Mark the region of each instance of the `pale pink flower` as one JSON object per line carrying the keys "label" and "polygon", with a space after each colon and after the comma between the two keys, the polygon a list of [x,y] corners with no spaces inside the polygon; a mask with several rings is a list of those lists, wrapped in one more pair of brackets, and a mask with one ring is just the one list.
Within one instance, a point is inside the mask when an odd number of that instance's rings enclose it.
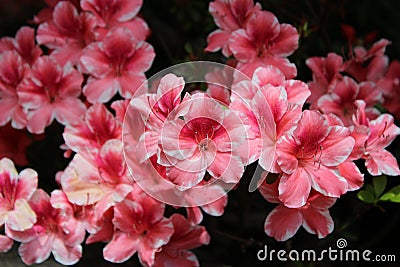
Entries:
{"label": "pale pink flower", "polygon": [[185,101],[181,103],[182,109],[186,106],[190,106],[190,110],[180,116],[169,119],[164,123],[161,141],[162,150],[166,155],[168,162],[163,162],[167,168],[166,173],[169,180],[178,186],[183,190],[190,188],[201,182],[205,175],[206,171],[214,178],[219,179],[226,183],[237,183],[240,179],[244,171],[244,165],[240,155],[242,153],[249,153],[244,149],[239,149],[241,144],[245,142],[246,138],[246,131],[242,121],[234,112],[228,109],[223,109],[221,105],[215,100],[204,94],[199,93],[192,96]]}
{"label": "pale pink flower", "polygon": [[204,226],[195,225],[191,225],[189,221],[183,216],[179,214],[173,214],[170,218],[174,228],[174,232],[167,244],[162,247],[160,251],[156,253],[155,258],[154,267],[179,266],[185,267],[196,266],[200,266],[196,257],[190,250],[209,243],[210,237]]}
{"label": "pale pink flower", "polygon": [[118,27],[124,27],[130,30],[131,32],[137,40],[145,40],[150,31],[145,21],[139,17],[137,15],[142,5],[142,0],[119,0],[115,1],[111,0],[81,0],[81,6],[83,10],[88,11],[94,14],[96,18],[98,27],[96,29],[97,39],[100,40],[111,30]]}
{"label": "pale pink flower", "polygon": [[334,230],[334,223],[330,215],[328,210],[335,202],[337,198],[327,197],[313,190],[308,197],[306,202],[303,206],[296,208],[287,207],[280,202],[278,198],[278,187],[279,179],[272,184],[263,183],[259,189],[261,193],[267,201],[280,204],[267,215],[264,226],[265,233],[279,241],[285,241],[293,237],[300,227],[301,226],[310,233],[318,236],[318,238],[324,238]]}
{"label": "pale pink flower", "polygon": [[215,52],[221,49],[223,54],[228,58],[232,53],[230,50],[228,42],[231,35],[235,30],[239,29],[244,28],[248,18],[254,11],[262,9],[259,4],[254,5],[253,0],[217,0],[209,3],[209,11],[213,17],[215,24],[220,28],[210,33],[207,39],[208,44],[205,50],[209,52]]}
{"label": "pale pink flower", "polygon": [[91,157],[88,156],[84,157],[80,154],[76,154],[71,162],[61,176],[61,182],[62,188],[71,203],[81,206],[94,205],[94,211],[96,218],[100,218],[107,210],[118,202],[122,201],[127,194],[132,190],[133,180],[129,175],[123,155],[123,146],[121,141],[116,139],[111,139],[104,143],[98,154]]}
{"label": "pale pink flower", "polygon": [[31,73],[21,83],[18,89],[19,100],[22,106],[29,110],[27,128],[31,133],[43,133],[46,126],[50,125],[55,118],[61,124],[66,125],[79,119],[86,109],[85,105],[79,98],[81,91],[81,86],[83,79],[82,75],[69,64],[61,67],[54,58],[47,56],[43,56],[38,59],[32,67]]}
{"label": "pale pink flower", "polygon": [[150,67],[154,58],[155,54],[151,45],[143,41],[137,40],[129,30],[125,28],[116,28],[108,33],[104,39],[100,42],[94,43],[87,47],[81,59],[81,63],[83,68],[90,76],[87,83],[84,88],[83,92],[89,102],[107,102],[118,92],[125,98],[131,98],[140,85],[146,81],[145,73]]}
{"label": "pale pink flower", "polygon": [[122,121],[117,121],[109,110],[103,105],[99,103],[96,103],[89,108],[84,115],[83,119],[79,120],[76,122],[66,126],[63,135],[66,144],[68,148],[81,155],[96,154],[106,142],[111,139],[117,139],[121,138],[121,133]]}
{"label": "pale pink flower", "polygon": [[342,80],[338,81],[329,93],[322,96],[317,100],[317,105],[322,112],[326,114],[335,114],[343,121],[346,126],[349,126],[353,124],[352,117],[356,113],[357,107],[355,103],[356,100],[364,100],[366,107],[366,116],[370,119],[374,119],[380,114],[379,110],[375,108],[376,104],[382,101],[382,94],[373,82],[362,82],[358,84],[351,77],[345,76]]}
{"label": "pale pink flower", "polygon": [[282,137],[277,144],[277,161],[283,173],[282,177],[279,184],[279,199],[286,206],[290,208],[297,208],[303,206],[306,202],[312,188],[325,196],[334,197],[339,197],[347,191],[348,184],[344,177],[339,174],[336,170],[338,165],[344,162],[348,157],[352,151],[355,141],[350,135],[350,131],[346,128],[341,126],[329,126],[327,121],[319,112],[305,110],[293,134],[289,134]]}
{"label": "pale pink flower", "polygon": [[288,24],[280,24],[277,18],[270,12],[257,10],[251,14],[244,29],[239,29],[233,32],[229,40],[229,45],[234,57],[239,61],[236,68],[251,78],[255,70],[259,67],[264,67],[268,65],[273,65],[282,71],[288,79],[294,78],[297,74],[296,66],[287,59],[297,48],[299,35],[296,28]]}
{"label": "pale pink flower", "polygon": [[89,12],[79,12],[77,8],[69,1],[60,1],[54,8],[51,20],[45,22],[39,25],[36,38],[39,44],[44,45],[53,50],[52,54],[62,66],[63,65],[69,62],[73,65],[77,64],[84,48],[95,40],[94,31],[96,24],[96,19],[94,15]]}
{"label": "pale pink flower", "polygon": [[171,237],[174,231],[173,225],[170,219],[163,217],[164,209],[164,204],[163,204],[143,193],[133,192],[127,196],[125,200],[116,204],[114,208],[114,214],[113,223],[117,230],[114,233],[112,240],[106,246],[103,251],[104,258],[109,261],[117,263],[124,262],[137,252],[141,263],[145,266],[154,266],[155,255],[163,245],[167,244]]}
{"label": "pale pink flower", "polygon": [[84,234],[72,225],[66,228],[65,221],[62,217],[60,209],[53,208],[50,203],[50,197],[42,190],[38,188],[30,199],[29,204],[37,216],[37,220],[33,227],[23,231],[15,231],[8,228],[5,230],[8,236],[21,243],[18,249],[18,253],[25,264],[43,263],[52,253],[56,261],[65,265],[72,265],[79,261],[82,254],[82,248],[80,244],[83,242]]}
{"label": "pale pink flower", "polygon": [[24,77],[28,75],[29,71],[29,67],[25,64],[22,59],[16,51],[6,51],[0,54],[0,127],[11,121],[12,128],[21,129],[25,127],[27,123],[27,110],[21,106],[17,92],[18,88]]}
{"label": "pale pink flower", "polygon": [[365,103],[362,101],[357,101],[358,107],[357,116],[355,116],[355,122],[356,126],[368,126],[368,133],[366,141],[364,143],[362,158],[366,160],[365,164],[369,173],[375,176],[378,175],[385,174],[395,176],[400,175],[400,170],[396,158],[388,151],[385,148],[390,145],[397,136],[400,135],[400,128],[395,125],[393,116],[389,114],[383,114],[374,120],[369,120],[365,114]]}
{"label": "pale pink flower", "polygon": [[38,182],[37,173],[31,169],[25,169],[18,174],[14,166],[14,164],[9,158],[2,158],[0,161],[0,226],[5,224],[7,228],[18,231],[26,230],[26,229],[31,228],[36,221],[36,215],[29,205],[28,202],[36,190]]}

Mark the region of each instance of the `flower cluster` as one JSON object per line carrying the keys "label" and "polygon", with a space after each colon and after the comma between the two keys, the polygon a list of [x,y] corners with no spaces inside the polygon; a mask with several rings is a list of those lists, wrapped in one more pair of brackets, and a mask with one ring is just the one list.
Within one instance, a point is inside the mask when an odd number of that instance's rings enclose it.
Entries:
{"label": "flower cluster", "polygon": [[[334,53],[329,53],[327,57],[311,57],[306,62],[312,71],[313,80],[307,85],[300,81],[288,80],[296,76],[296,67],[288,61],[287,57],[296,49],[299,36],[295,28],[286,24],[280,24],[274,15],[267,11],[261,10],[259,4],[254,5],[253,1],[230,1],[216,0],[210,4],[210,11],[218,28],[208,36],[207,52],[221,50],[226,57],[232,55],[237,60],[236,68],[252,78],[253,84],[238,83],[232,86],[232,90],[245,93],[251,109],[232,101],[230,107],[245,114],[257,139],[262,140],[252,147],[261,167],[265,170],[259,183],[259,190],[267,201],[280,204],[267,217],[265,223],[265,232],[276,239],[282,241],[289,239],[295,234],[301,225],[309,232],[322,238],[333,231],[333,221],[328,211],[337,198],[349,191],[359,189],[363,184],[364,176],[355,164],[355,160],[364,159],[366,168],[371,175],[385,174],[395,176],[400,174],[399,166],[394,156],[385,149],[400,133],[400,128],[395,125],[393,116],[389,114],[382,114],[376,106],[381,105],[397,116],[398,107],[396,95],[398,91],[398,62],[394,61],[389,65],[388,57],[384,53],[389,41],[383,39],[377,42],[369,49],[360,46],[353,48],[347,60]],[[309,104],[309,110],[304,110],[305,103]],[[274,178],[265,179],[267,175]]]}
{"label": "flower cluster", "polygon": [[[157,80],[147,79],[145,74],[151,67],[156,52],[146,39],[150,33],[148,25],[138,14],[143,0],[46,0],[47,6],[32,19],[37,28],[23,27],[12,37],[2,37],[0,44],[0,252],[9,251],[15,241],[20,243],[18,253],[25,264],[42,263],[52,255],[60,264],[73,265],[82,257],[83,244],[104,242],[103,256],[108,262],[121,263],[136,255],[143,266],[198,266],[199,262],[191,250],[210,243],[210,236],[202,222],[204,212],[212,216],[222,216],[228,203],[227,191],[236,188],[245,172],[246,166],[256,162],[264,171],[256,180],[255,187],[267,201],[278,205],[266,216],[264,232],[279,241],[284,241],[294,236],[300,227],[320,238],[325,237],[334,230],[334,221],[329,212],[336,200],[349,191],[358,190],[364,183],[363,167],[372,175],[400,175],[397,159],[386,149],[400,133],[394,121],[400,118],[400,62],[390,62],[384,51],[390,42],[382,38],[368,49],[360,46],[351,49],[347,58],[331,52],[325,57],[311,57],[305,62],[312,72],[312,80],[307,83],[296,79],[297,67],[287,59],[298,48],[299,34],[294,26],[279,22],[276,16],[251,0],[215,0],[210,3],[209,10],[218,28],[208,35],[207,53],[220,51],[234,63],[224,69],[209,69],[206,74],[207,88],[197,87],[190,89],[190,81],[176,73],[166,73]],[[27,165],[26,148],[34,138],[40,138],[47,126],[57,122],[63,126],[64,155],[69,161],[68,166],[57,173],[55,179],[59,187],[48,193],[38,187],[38,174],[28,167],[18,173],[14,165]],[[5,139],[14,139],[15,146]]]}

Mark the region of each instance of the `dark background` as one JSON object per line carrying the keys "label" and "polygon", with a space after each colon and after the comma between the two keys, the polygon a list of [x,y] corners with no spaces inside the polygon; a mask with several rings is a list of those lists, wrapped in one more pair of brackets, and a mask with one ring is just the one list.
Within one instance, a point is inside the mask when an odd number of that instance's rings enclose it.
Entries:
{"label": "dark background", "polygon": [[[330,210],[335,222],[335,229],[333,233],[321,240],[302,229],[288,242],[278,242],[266,236],[263,230],[264,219],[275,206],[267,203],[258,192],[248,193],[247,188],[255,168],[254,164],[249,166],[237,190],[230,192],[228,206],[223,217],[211,217],[206,214],[203,223],[207,228],[211,236],[211,244],[194,250],[202,266],[341,266],[364,266],[366,263],[316,262],[306,263],[258,262],[256,252],[267,244],[269,249],[295,249],[299,251],[303,249],[312,249],[321,250],[329,247],[336,248],[336,239],[343,238],[347,239],[349,249],[370,250],[375,254],[396,254],[397,263],[381,263],[377,266],[400,266],[400,247],[398,243],[400,236],[400,204],[392,203],[380,203],[376,206],[362,202],[356,197],[356,192],[346,193]],[[311,74],[304,61],[310,56],[323,56],[332,51],[346,57],[348,50],[348,43],[341,29],[342,24],[352,25],[356,31],[356,43],[368,45],[381,38],[386,38],[392,41],[392,45],[388,47],[387,52],[391,60],[400,59],[400,0],[373,1],[351,0],[308,0],[289,1],[269,0],[260,2],[265,10],[271,11],[278,17],[278,21],[293,24],[301,33],[299,49],[289,58],[298,66],[298,79],[309,82]],[[172,0],[145,0],[141,13],[149,25],[152,33],[148,40],[155,48],[156,56],[153,66],[148,73],[149,76],[164,68],[180,62],[191,60],[208,60],[222,62],[227,61],[220,53],[208,54],[204,52],[207,35],[216,28],[208,11],[208,1]],[[56,172],[64,169],[68,163],[59,147],[62,142],[62,126],[56,123],[46,129],[45,137],[37,139],[28,148],[29,166],[39,172],[40,186],[48,192],[56,188],[54,177]],[[29,24],[29,20],[45,5],[41,0],[0,0],[0,36],[14,36],[19,27]],[[102,259],[102,244],[84,245],[83,259],[75,266],[116,266]],[[13,251],[5,254],[0,254],[0,266],[24,266],[16,254],[16,244]],[[399,159],[400,140],[396,139],[389,149]],[[399,177],[388,177],[388,189],[400,183]],[[117,266],[139,266],[136,256],[129,261]],[[60,266],[51,259],[42,264],[42,266]],[[365,183],[370,184],[373,178],[366,174]]]}

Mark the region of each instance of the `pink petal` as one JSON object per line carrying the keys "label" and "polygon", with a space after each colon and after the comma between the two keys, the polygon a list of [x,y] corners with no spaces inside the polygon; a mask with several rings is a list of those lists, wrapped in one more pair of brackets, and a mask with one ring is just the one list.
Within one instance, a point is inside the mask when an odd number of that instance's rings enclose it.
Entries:
{"label": "pink petal", "polygon": [[279,183],[279,179],[277,179],[274,183],[270,184],[269,184],[265,181],[263,182],[259,188],[259,191],[264,198],[269,202],[274,203],[280,203],[279,198],[278,200],[279,193],[278,189]]}
{"label": "pink petal", "polygon": [[334,227],[334,223],[331,216],[330,215],[328,210],[324,210],[314,209],[310,207],[311,208],[303,209],[301,211],[302,216],[303,214],[303,221],[302,225],[308,232],[312,234],[316,234],[319,238],[323,238],[325,237],[333,231]]}
{"label": "pink petal", "polygon": [[51,124],[54,118],[54,109],[53,105],[49,104],[45,104],[38,109],[34,111],[31,112],[29,117],[28,118],[27,128],[29,132],[36,134],[39,134],[44,132],[45,127],[46,127]]}
{"label": "pink petal", "polygon": [[114,263],[121,263],[127,261],[131,256],[135,254],[138,248],[139,244],[139,240],[137,237],[131,236],[123,232],[117,231],[114,235],[112,240],[104,247],[103,251],[103,255],[104,259]]}
{"label": "pink petal", "polygon": [[338,166],[339,170],[341,176],[345,178],[348,184],[348,191],[352,191],[361,188],[364,182],[364,174],[362,174],[354,162],[344,162]]}
{"label": "pink petal", "polygon": [[280,31],[278,35],[274,40],[273,44],[270,48],[270,53],[281,56],[282,57],[286,57],[292,54],[298,47],[299,34],[298,33],[296,29],[296,28],[289,24],[281,24],[280,27]]}
{"label": "pink petal", "polygon": [[12,239],[5,235],[1,235],[0,233],[0,252],[3,253],[7,252],[12,248],[14,241]]}
{"label": "pink petal", "polygon": [[22,243],[18,249],[18,253],[24,263],[29,265],[31,264],[44,262],[50,255],[53,241],[54,237],[51,235],[47,235],[45,234],[27,243]]}
{"label": "pink petal", "polygon": [[400,175],[400,171],[399,166],[397,162],[397,160],[391,153],[386,150],[383,150],[379,151],[369,151],[370,155],[367,157],[366,162],[365,164],[367,168],[369,173],[375,176],[383,174],[394,176]]}
{"label": "pink petal", "polygon": [[72,246],[66,246],[63,241],[59,238],[55,238],[55,239],[52,246],[52,252],[54,257],[56,261],[64,265],[72,265],[78,262],[82,255],[82,248],[80,245]]}
{"label": "pink petal", "polygon": [[275,56],[267,55],[262,59],[264,65],[271,65],[276,67],[285,74],[286,79],[292,79],[296,77],[297,75],[297,69],[295,64],[290,62],[287,58],[282,58]]}
{"label": "pink petal", "polygon": [[312,187],[317,191],[326,196],[333,197],[339,197],[347,191],[348,185],[345,179],[332,170],[327,168],[323,165],[316,164],[316,167],[309,166],[306,170],[309,174],[312,183]]}
{"label": "pink petal", "polygon": [[291,209],[286,207],[282,205],[280,205],[269,213],[265,221],[264,228],[266,234],[274,238],[279,241],[285,241],[294,236],[300,227],[302,223],[302,218],[301,214],[298,209]]}
{"label": "pink petal", "polygon": [[15,231],[23,231],[28,229],[31,228],[36,221],[36,215],[29,205],[26,200],[22,199],[17,199],[14,205],[14,209],[8,213],[7,220],[7,226],[11,229]]}
{"label": "pink petal", "polygon": [[83,51],[83,55],[80,57],[80,61],[85,71],[97,78],[103,78],[110,73],[111,69],[109,67],[109,60],[105,55],[99,48],[99,43],[95,43],[90,45]]}
{"label": "pink petal", "polygon": [[246,31],[251,40],[258,46],[262,45],[269,42],[269,41],[278,37],[280,30],[280,25],[278,20],[274,14],[268,11],[260,11],[258,10],[251,14],[246,25]]}
{"label": "pink petal", "polygon": [[123,0],[119,1],[120,6],[114,14],[113,14],[116,19],[120,22],[127,21],[132,19],[136,16],[140,9],[142,5],[142,0]]}
{"label": "pink petal", "polygon": [[99,79],[89,78],[89,79],[87,83],[83,88],[83,93],[86,97],[89,102],[92,103],[98,102],[103,103],[108,102],[116,93],[116,92],[120,90],[120,87],[118,83],[114,78],[110,77],[107,77],[103,79]]}
{"label": "pink petal", "polygon": [[305,205],[311,190],[311,178],[307,171],[302,168],[298,168],[294,173],[290,174],[284,174],[281,179],[278,187],[279,191],[279,199],[286,207],[291,208],[297,208]]}
{"label": "pink petal", "polygon": [[347,127],[335,126],[331,126],[329,133],[325,140],[321,144],[321,158],[320,156],[321,164],[328,166],[336,166],[346,160],[352,151],[355,143],[354,139],[350,136],[350,132]]}
{"label": "pink petal", "polygon": [[304,82],[297,80],[289,80],[285,82],[285,88],[287,92],[287,99],[289,103],[293,103],[303,106],[306,100],[311,94],[311,93],[308,87]]}
{"label": "pink petal", "polygon": [[242,161],[240,157],[234,155],[230,152],[218,152],[214,160],[211,164],[206,170],[215,178],[219,178],[227,183],[235,183],[239,182],[240,178],[241,178],[244,171],[244,166]]}
{"label": "pink petal", "polygon": [[136,91],[146,82],[146,78],[144,74],[138,73],[129,73],[122,76],[116,78],[116,79],[119,83],[119,90],[120,94],[123,98],[128,99],[132,98]]}
{"label": "pink petal", "polygon": [[256,51],[254,44],[250,38],[243,29],[239,29],[232,33],[232,34],[229,40],[229,46],[233,54],[236,59],[242,62],[249,62],[251,61],[257,56]]}
{"label": "pink petal", "polygon": [[22,171],[21,171],[19,175],[17,188],[16,191],[16,196],[15,194],[16,199],[20,199],[20,198],[28,200],[32,196],[36,189],[38,184],[38,176],[37,172],[31,169],[26,169]]}
{"label": "pink petal", "polygon": [[[54,105],[56,105],[55,110],[55,117],[57,121],[64,125],[70,124],[75,122],[79,120],[84,114],[86,110],[86,107],[82,101],[76,98],[74,98],[68,97],[70,98],[65,98],[59,101]],[[70,107],[74,107],[73,109]]]}
{"label": "pink petal", "polygon": [[[223,30],[217,29],[208,35],[207,40],[208,45],[205,49],[205,51],[210,52],[215,52],[221,49],[222,48],[227,46],[231,33],[228,32]],[[230,56],[231,52],[230,53],[229,48],[227,48],[225,54],[224,52],[222,53],[226,56]]]}

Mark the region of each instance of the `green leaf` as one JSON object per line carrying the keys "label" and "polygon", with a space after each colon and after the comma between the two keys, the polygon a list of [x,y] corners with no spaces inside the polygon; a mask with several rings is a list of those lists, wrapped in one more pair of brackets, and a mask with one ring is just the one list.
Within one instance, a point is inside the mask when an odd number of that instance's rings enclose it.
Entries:
{"label": "green leaf", "polygon": [[398,185],[391,189],[380,197],[379,200],[385,201],[389,201],[393,202],[400,203],[400,185]]}
{"label": "green leaf", "polygon": [[381,194],[382,194],[386,187],[387,181],[387,180],[386,176],[378,176],[380,177],[375,177],[373,180],[373,184],[374,188],[375,198],[378,199]]}
{"label": "green leaf", "polygon": [[374,203],[375,200],[374,195],[374,194],[370,192],[372,191],[366,190],[362,190],[358,192],[357,197],[364,202],[369,203]]}

